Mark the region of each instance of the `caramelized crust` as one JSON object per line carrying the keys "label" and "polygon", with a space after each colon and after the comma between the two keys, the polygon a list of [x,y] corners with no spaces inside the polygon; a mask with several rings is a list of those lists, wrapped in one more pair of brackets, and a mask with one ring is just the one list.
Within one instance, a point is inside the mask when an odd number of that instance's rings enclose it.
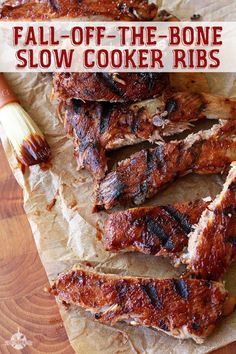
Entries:
{"label": "caramelized crust", "polygon": [[180,204],[152,207],[148,207],[129,209],[125,211],[116,212],[110,215],[105,224],[105,227],[103,240],[106,250],[114,252],[125,251],[136,251],[157,256],[166,256],[174,258],[183,252],[184,248],[188,246],[188,235],[193,230],[193,226],[197,224],[202,213],[210,203],[201,199],[196,201]]}
{"label": "caramelized crust", "polygon": [[54,85],[54,90],[57,97],[61,100],[65,100],[75,98],[84,101],[98,101],[121,102],[140,101],[162,93],[169,85],[169,76],[165,73],[121,73],[117,74],[107,73],[56,73],[53,81]]}
{"label": "caramelized crust", "polygon": [[128,0],[126,1],[114,0],[39,0],[9,0],[4,2],[0,9],[0,20],[46,20],[60,18],[75,18],[95,16],[101,16],[108,19],[119,20],[151,20],[155,18],[157,13],[157,8],[155,4],[148,4],[148,0]]}
{"label": "caramelized crust", "polygon": [[236,260],[236,177],[236,165],[234,162],[226,181],[223,190],[219,195],[208,207],[203,213],[199,222],[195,230],[191,233],[189,237],[188,253],[183,257],[183,261],[188,262],[187,273],[203,279],[219,280],[232,262]]}
{"label": "caramelized crust", "polygon": [[210,334],[219,318],[223,317],[227,303],[230,301],[231,306],[227,310],[228,315],[234,309],[235,301],[229,300],[227,292],[220,283],[194,279],[165,279],[126,277],[104,274],[95,273],[77,268],[65,274],[60,275],[50,290],[51,293],[59,297],[60,300],[67,304],[74,304],[82,307],[95,313],[94,318],[99,321],[110,324],[114,324],[119,321],[125,321],[130,324],[135,325],[141,325],[161,330],[173,336],[181,338],[192,338],[198,342],[202,342],[203,338]]}
{"label": "caramelized crust", "polygon": [[110,209],[119,204],[141,204],[147,199],[152,197],[159,191],[167,186],[177,178],[190,172],[194,172],[200,174],[218,173],[224,170],[230,163],[236,159],[236,139],[235,141],[236,126],[234,122],[230,122],[223,125],[216,125],[211,130],[205,131],[190,135],[186,139],[162,144],[153,149],[143,150],[132,155],[127,159],[121,162],[115,170],[109,173],[101,182],[97,184],[95,210],[104,209]]}
{"label": "caramelized crust", "polygon": [[235,110],[236,102],[232,100],[206,94],[194,94],[182,92],[174,93],[167,91],[157,98],[143,101],[131,104],[121,104],[105,102],[89,102],[85,103],[79,100],[73,99],[68,102],[64,102],[60,104],[60,114],[63,120],[67,133],[74,136],[75,155],[77,159],[79,168],[85,168],[97,179],[103,178],[107,169],[106,152],[108,150],[145,141],[156,142],[163,136],[175,134],[183,131],[189,128],[189,122],[202,119],[211,118],[221,118],[232,119],[236,117]]}

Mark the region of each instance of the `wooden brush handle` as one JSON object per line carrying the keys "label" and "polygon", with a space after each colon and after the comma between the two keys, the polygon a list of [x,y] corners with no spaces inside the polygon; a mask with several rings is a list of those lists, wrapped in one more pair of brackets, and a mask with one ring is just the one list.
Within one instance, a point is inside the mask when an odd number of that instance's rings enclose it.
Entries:
{"label": "wooden brush handle", "polygon": [[18,102],[19,101],[15,94],[13,93],[4,76],[1,72],[0,74],[0,108],[1,108],[7,104],[10,103],[14,102]]}

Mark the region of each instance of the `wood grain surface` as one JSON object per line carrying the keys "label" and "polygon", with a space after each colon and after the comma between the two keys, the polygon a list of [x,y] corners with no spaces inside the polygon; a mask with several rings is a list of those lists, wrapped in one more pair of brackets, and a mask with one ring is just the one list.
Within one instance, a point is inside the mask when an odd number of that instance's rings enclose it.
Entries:
{"label": "wood grain surface", "polygon": [[[22,205],[22,192],[15,180],[12,174],[3,150],[2,145],[0,145],[0,237],[1,244],[0,247],[0,354],[11,353],[61,353],[69,354],[74,353],[67,337],[63,324],[55,299],[44,291],[44,287],[49,285],[47,279],[46,274],[39,258],[29,224]],[[13,348],[5,341],[9,341],[12,335],[16,333],[19,329],[32,344],[19,351]]]}
{"label": "wood grain surface", "polygon": [[[34,353],[57,353],[70,354],[74,352],[69,343],[55,300],[43,290],[48,284],[46,275],[38,255],[30,227],[22,206],[22,192],[20,188],[17,184],[12,174],[4,153],[2,146],[0,145],[0,237],[1,244],[0,247],[0,354],[13,353],[21,353],[25,354]],[[8,342],[12,336],[19,330],[31,343],[21,350],[13,349]],[[236,353],[236,342],[230,345],[214,352],[214,354],[232,354]]]}

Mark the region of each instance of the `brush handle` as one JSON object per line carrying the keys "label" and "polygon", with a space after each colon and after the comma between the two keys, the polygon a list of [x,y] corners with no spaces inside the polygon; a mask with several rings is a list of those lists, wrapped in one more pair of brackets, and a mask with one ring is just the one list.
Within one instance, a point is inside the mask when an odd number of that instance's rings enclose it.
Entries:
{"label": "brush handle", "polygon": [[16,96],[11,89],[2,73],[0,73],[0,109],[4,106],[9,103],[15,102],[19,102],[18,98]]}

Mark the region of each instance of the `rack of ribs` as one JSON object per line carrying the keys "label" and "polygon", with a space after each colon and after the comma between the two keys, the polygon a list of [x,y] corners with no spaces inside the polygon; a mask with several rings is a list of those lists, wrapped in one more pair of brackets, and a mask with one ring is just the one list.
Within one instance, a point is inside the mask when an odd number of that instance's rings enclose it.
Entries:
{"label": "rack of ribs", "polygon": [[92,174],[95,179],[100,179],[104,177],[107,170],[107,164],[106,151],[146,141],[158,143],[163,137],[182,132],[190,127],[190,123],[197,120],[203,120],[207,118],[217,118],[234,119],[236,116],[235,112],[236,108],[236,101],[206,94],[199,94],[182,92],[174,93],[169,91],[156,98],[131,104],[121,104],[105,102],[89,102],[85,103],[79,100],[73,99],[60,104],[59,113],[68,134],[74,137],[75,156],[76,156],[79,168],[85,168]]}
{"label": "rack of ribs", "polygon": [[236,163],[234,162],[226,180],[222,191],[217,197],[206,209],[203,213],[196,227],[189,235],[188,251],[182,256],[182,262],[187,263],[187,274],[206,279],[219,280],[232,262],[236,260],[236,236],[235,232],[236,228]]}
{"label": "rack of ribs", "polygon": [[96,16],[100,16],[106,19],[129,21],[141,20],[146,21],[153,20],[156,16],[157,12],[157,8],[155,4],[148,4],[148,0],[129,0],[125,1],[115,0],[55,0],[9,0],[2,3],[0,10],[0,19],[5,21],[8,20],[47,20],[61,18],[76,18]]}
{"label": "rack of ribs", "polygon": [[175,337],[185,339],[191,338],[201,344],[206,336],[210,335],[219,319],[229,314],[233,311],[236,302],[235,297],[230,296],[221,283],[214,282],[196,279],[162,279],[121,276],[97,273],[89,270],[85,270],[79,267],[76,267],[64,274],[61,274],[51,287],[50,293],[57,296],[65,304],[70,304],[79,306],[94,313],[94,319],[104,323],[113,325],[119,321],[124,321],[129,324],[134,325],[140,325],[163,331],[164,332]]}
{"label": "rack of ribs", "polygon": [[235,137],[236,129],[235,121],[215,125],[211,129],[187,136],[185,139],[161,144],[155,148],[142,150],[132,155],[127,159],[121,161],[116,169],[107,174],[105,178],[97,183],[96,192],[96,200],[94,210],[110,209],[120,204],[141,204],[147,199],[152,197],[179,177],[192,172],[199,174],[209,174],[222,172],[228,165],[236,159],[236,141]]}

